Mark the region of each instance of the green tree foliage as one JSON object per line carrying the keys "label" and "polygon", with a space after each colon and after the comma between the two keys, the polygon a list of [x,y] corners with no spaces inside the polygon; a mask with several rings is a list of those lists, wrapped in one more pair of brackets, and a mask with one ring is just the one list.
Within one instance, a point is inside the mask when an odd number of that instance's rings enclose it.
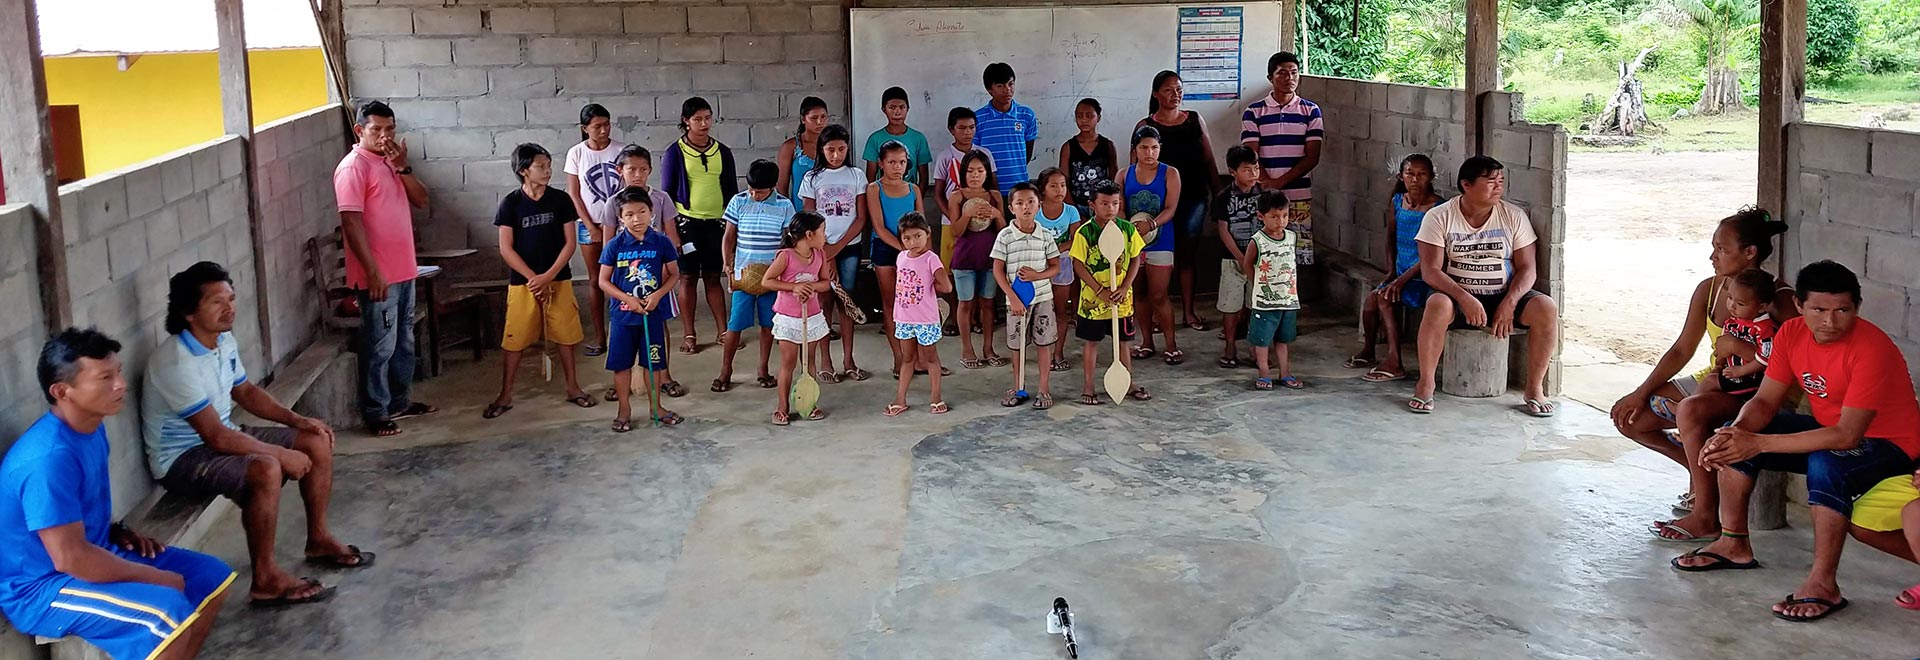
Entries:
{"label": "green tree foliage", "polygon": [[1300,4],[1299,22],[1305,39],[1309,71],[1315,74],[1364,79],[1371,79],[1381,70],[1387,46],[1388,16],[1395,0],[1307,0]]}
{"label": "green tree foliage", "polygon": [[1687,16],[1690,35],[1705,60],[1706,76],[1700,102],[1694,107],[1697,114],[1716,114],[1728,108],[1741,108],[1743,104],[1738,75],[1740,64],[1739,55],[1759,30],[1760,8],[1757,0],[1675,0],[1674,4]]}
{"label": "green tree foliage", "polygon": [[1920,3],[1913,0],[1860,0],[1861,38],[1858,49],[1859,66],[1867,73],[1880,74],[1920,69]]}
{"label": "green tree foliage", "polygon": [[1807,65],[1821,77],[1832,78],[1852,72],[1857,68],[1854,55],[1861,28],[1857,8],[1852,0],[1809,0],[1807,19]]}

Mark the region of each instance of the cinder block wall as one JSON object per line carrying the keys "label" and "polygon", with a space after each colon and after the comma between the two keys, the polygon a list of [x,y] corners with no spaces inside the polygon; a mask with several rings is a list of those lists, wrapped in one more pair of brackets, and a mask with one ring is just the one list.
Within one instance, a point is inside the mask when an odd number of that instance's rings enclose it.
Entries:
{"label": "cinder block wall", "polygon": [[96,326],[121,342],[129,387],[128,409],[106,422],[112,446],[111,474],[115,515],[124,515],[153,489],[143,447],[138,406],[145,365],[154,347],[163,337],[168,277],[203,259],[220,263],[231,272],[238,297],[234,333],[242,348],[242,358],[249,372],[264,377],[269,366],[259,340],[257,300],[242,139],[227,136],[139,164],[61,187],[59,195],[69,268],[68,283],[77,327]]}
{"label": "cinder block wall", "polygon": [[686,97],[700,94],[716,106],[716,137],[733,148],[742,173],[752,159],[767,157],[796,129],[799,102],[808,95],[823,97],[835,118],[847,116],[846,10],[833,0],[726,0],[705,4],[625,2],[482,0],[451,6],[394,6],[386,0],[348,0],[344,10],[349,78],[356,101],[389,101],[433,199],[432,219],[419,229],[423,244],[430,247],[490,247],[498,241],[490,222],[500,197],[516,183],[505,159],[519,142],[539,142],[559,158],[578,140],[578,110],[589,101],[605,105],[615,117],[615,137],[657,151],[679,137],[679,107]]}
{"label": "cinder block wall", "polygon": [[1807,263],[1828,258],[1845,265],[1861,277],[1863,288],[1862,315],[1894,337],[1905,355],[1916,380],[1920,382],[1920,220],[1920,133],[1803,123],[1789,126],[1787,208],[1784,219],[1790,224],[1783,248],[1786,277]]}
{"label": "cinder block wall", "polygon": [[307,240],[332,233],[340,225],[331,179],[332,171],[345,154],[349,143],[341,105],[331,104],[260,127],[255,134],[254,190],[260,220],[266,272],[273,274],[266,286],[273,355],[267,357],[270,364],[280,365],[291,359],[319,333],[320,304],[306,249]]}
{"label": "cinder block wall", "polygon": [[38,387],[36,367],[39,351],[46,338],[44,309],[41,302],[33,215],[25,204],[0,205],[0,299],[8,305],[7,314],[0,314],[0,453],[4,452],[16,439],[47,407]]}

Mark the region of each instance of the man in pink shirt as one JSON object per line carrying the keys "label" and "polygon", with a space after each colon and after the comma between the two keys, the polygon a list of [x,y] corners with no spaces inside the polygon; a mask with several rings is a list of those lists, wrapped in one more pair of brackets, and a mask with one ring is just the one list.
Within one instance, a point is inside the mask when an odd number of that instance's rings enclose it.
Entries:
{"label": "man in pink shirt", "polygon": [[416,358],[413,334],[415,260],[412,209],[427,207],[427,189],[412,173],[405,141],[395,139],[396,123],[390,106],[373,100],[362,106],[354,131],[358,141],[335,169],[334,184],[346,250],[346,285],[355,290],[362,313],[359,331],[360,409],[370,432],[383,437],[400,433],[396,420],[437,412],[433,406],[408,400]]}

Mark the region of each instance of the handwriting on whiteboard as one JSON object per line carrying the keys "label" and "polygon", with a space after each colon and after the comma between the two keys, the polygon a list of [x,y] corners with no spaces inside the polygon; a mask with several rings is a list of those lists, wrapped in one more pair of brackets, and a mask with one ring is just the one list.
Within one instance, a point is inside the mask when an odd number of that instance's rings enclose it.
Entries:
{"label": "handwriting on whiteboard", "polygon": [[931,35],[967,33],[971,32],[964,22],[942,19],[928,20],[916,19],[907,19],[906,24],[911,36],[927,36]]}

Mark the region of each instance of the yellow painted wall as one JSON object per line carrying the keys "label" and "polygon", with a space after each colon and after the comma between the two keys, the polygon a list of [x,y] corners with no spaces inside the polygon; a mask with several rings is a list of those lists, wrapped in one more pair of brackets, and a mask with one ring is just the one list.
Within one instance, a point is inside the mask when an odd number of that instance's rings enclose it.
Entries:
{"label": "yellow painted wall", "polygon": [[[93,176],[223,135],[217,57],[213,52],[140,54],[127,71],[119,71],[115,56],[63,56],[43,60],[51,105],[79,105],[87,176]],[[318,48],[249,51],[253,109],[257,126],[328,103],[324,59]]]}

